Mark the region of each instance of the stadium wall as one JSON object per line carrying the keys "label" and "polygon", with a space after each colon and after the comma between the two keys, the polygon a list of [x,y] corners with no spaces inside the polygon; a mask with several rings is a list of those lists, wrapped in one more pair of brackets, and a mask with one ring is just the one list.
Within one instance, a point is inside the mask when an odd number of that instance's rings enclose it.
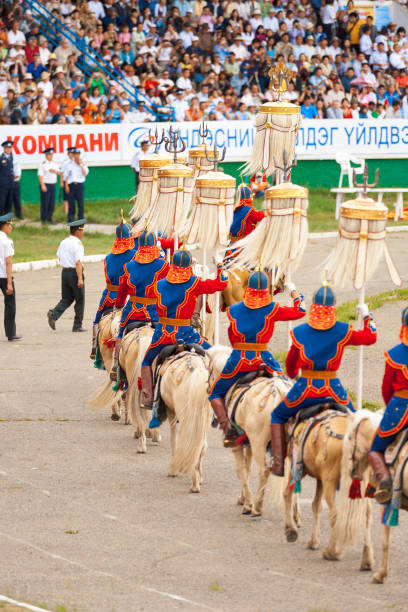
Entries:
{"label": "stadium wall", "polygon": [[[87,201],[105,201],[115,199],[126,199],[134,194],[134,174],[128,166],[92,166],[86,182],[85,196]],[[310,188],[332,188],[338,185],[340,166],[334,160],[300,160],[292,175],[292,181]],[[372,177],[375,169],[380,168],[380,187],[408,187],[408,158],[404,159],[373,159],[367,160],[370,171],[370,177]],[[25,170],[22,175],[21,184],[23,202],[39,202],[39,188],[36,170]],[[239,169],[243,162],[222,163],[225,172],[235,176],[240,183]]]}

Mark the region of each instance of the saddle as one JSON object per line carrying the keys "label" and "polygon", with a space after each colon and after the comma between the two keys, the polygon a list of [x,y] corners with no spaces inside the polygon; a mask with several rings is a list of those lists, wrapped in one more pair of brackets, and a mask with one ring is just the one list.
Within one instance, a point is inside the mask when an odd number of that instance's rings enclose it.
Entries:
{"label": "saddle", "polygon": [[335,402],[321,402],[304,408],[302,408],[298,411],[295,422],[295,427],[297,423],[305,421],[316,416],[322,412],[327,410],[340,412],[346,415],[348,411],[346,406],[340,404]]}
{"label": "saddle", "polygon": [[[238,405],[242,398],[249,389],[267,379],[273,378],[274,375],[261,366],[258,370],[243,374],[231,387],[228,391],[225,397],[225,406],[231,422],[233,425],[241,435],[245,434],[241,427],[235,422],[235,416]],[[214,427],[218,426],[218,421],[214,419],[213,426]]]}
{"label": "saddle", "polygon": [[167,345],[162,349],[158,355],[155,360],[155,372],[159,366],[161,366],[168,357],[179,354],[183,352],[194,352],[202,356],[205,356],[205,350],[199,345],[195,343],[182,343],[184,344],[171,345]]}
{"label": "saddle", "polygon": [[135,329],[138,329],[142,327],[149,326],[153,328],[157,327],[157,322],[149,321],[150,320],[145,320],[143,321],[132,321],[126,325],[123,336],[124,336],[129,333]]}
{"label": "saddle", "polygon": [[110,315],[113,311],[113,307],[110,307],[108,308],[104,311],[102,316],[101,319],[102,319]]}
{"label": "saddle", "polygon": [[403,447],[408,441],[408,429],[405,429],[398,435],[392,444],[388,446],[385,452],[384,456],[386,465],[390,467],[394,465],[398,457],[400,452]]}
{"label": "saddle", "polygon": [[315,437],[317,436],[320,426],[324,425],[327,436],[341,440],[345,437],[344,436],[332,430],[330,424],[331,418],[338,416],[347,417],[347,408],[334,402],[327,402],[313,405],[309,407],[299,410],[292,422],[289,429],[288,442],[289,455],[291,458],[292,481],[290,487],[295,493],[301,491],[301,481],[303,474],[304,463],[303,458],[305,445],[312,431],[315,430]]}

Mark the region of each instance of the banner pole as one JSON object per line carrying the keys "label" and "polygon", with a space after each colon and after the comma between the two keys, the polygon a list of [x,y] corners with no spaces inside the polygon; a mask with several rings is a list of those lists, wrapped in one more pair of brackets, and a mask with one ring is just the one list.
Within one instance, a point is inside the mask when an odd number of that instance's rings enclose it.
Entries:
{"label": "banner pole", "polygon": [[[362,345],[359,347],[358,360],[358,377],[357,386],[356,403],[356,407],[357,411],[362,409],[362,403],[363,381],[363,362],[364,348]],[[365,300],[365,287],[364,284],[360,291],[359,296],[359,305],[363,305]],[[359,313],[359,328],[361,327],[362,317]]]}

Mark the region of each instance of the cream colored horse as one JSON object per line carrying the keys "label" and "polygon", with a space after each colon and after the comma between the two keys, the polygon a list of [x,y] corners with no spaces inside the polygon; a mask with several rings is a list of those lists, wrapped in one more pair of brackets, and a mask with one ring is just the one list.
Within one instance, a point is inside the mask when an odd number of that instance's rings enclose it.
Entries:
{"label": "cream colored horse", "polygon": [[[265,469],[265,450],[270,437],[270,414],[283,398],[291,386],[288,381],[280,377],[270,379],[260,378],[258,383],[245,393],[236,410],[235,421],[246,433],[250,442],[250,447],[234,449],[237,474],[242,484],[242,491],[238,503],[243,505],[243,513],[258,516],[262,513],[264,494],[269,474]],[[308,438],[304,450],[304,475],[308,475],[316,480],[316,489],[312,507],[314,519],[311,538],[308,544],[309,549],[318,549],[320,545],[320,517],[322,506],[322,498],[324,494],[329,510],[330,532],[329,543],[322,555],[327,559],[338,559],[335,528],[336,522],[336,489],[340,480],[343,440],[328,435],[324,425],[318,425]],[[285,503],[285,530],[287,542],[297,541],[297,528],[300,524],[300,516],[297,495],[293,493],[289,487],[291,479],[290,463],[287,459],[285,463],[285,477],[278,480],[274,477],[274,492],[277,499]],[[222,369],[232,350],[225,347],[214,347],[208,351],[211,360],[210,377],[210,387]],[[334,416],[330,418],[330,431],[342,436],[346,433],[349,417]],[[254,457],[259,469],[258,489],[253,502],[249,485],[252,455]]]}
{"label": "cream colored horse", "polygon": [[[329,541],[323,552],[323,558],[330,560],[337,559],[335,526],[337,517],[336,504],[336,490],[340,480],[343,439],[329,435],[323,422],[316,425],[309,435],[305,443],[303,453],[303,475],[308,475],[316,480],[315,495],[312,504],[313,519],[312,536],[308,543],[308,548],[315,550],[319,548],[321,539],[320,528],[320,520],[323,494],[328,507],[330,528]],[[283,496],[285,503],[285,530],[288,543],[297,541],[297,529],[293,519],[292,502],[293,494],[290,488],[291,475],[289,472]],[[329,419],[330,431],[337,436],[343,437],[346,433],[349,417],[332,415]]]}
{"label": "cream colored horse", "polygon": [[[150,413],[140,409],[140,393],[138,381],[140,376],[141,366],[146,351],[150,344],[153,333],[153,328],[147,325],[130,332],[123,337],[119,359],[119,363],[125,374],[128,384],[127,392],[112,390],[113,382],[109,378],[91,396],[89,402],[92,407],[100,409],[111,408],[113,414],[121,414],[120,406],[124,406],[125,424],[131,423],[135,429],[134,436],[137,440],[137,453],[143,453],[147,452],[147,437],[151,437],[154,443],[158,443],[160,439],[159,429],[149,430],[148,425],[150,418]],[[108,373],[110,372],[113,350],[105,344],[104,340],[116,336],[119,328],[120,312],[118,316],[107,315],[106,320],[101,319],[100,348],[104,363]]]}
{"label": "cream colored horse", "polygon": [[[246,392],[239,402],[235,416],[235,421],[247,434],[250,444],[245,446],[238,446],[233,450],[236,466],[236,472],[242,486],[241,493],[238,499],[238,504],[243,506],[242,513],[260,517],[262,513],[265,490],[270,473],[265,467],[265,454],[267,445],[270,438],[270,415],[272,411],[282,400],[291,386],[290,382],[282,377],[277,376],[272,379],[268,378],[262,378]],[[221,372],[232,350],[224,346],[214,346],[208,352],[210,359],[210,388]],[[258,467],[258,487],[254,500],[250,488],[249,481],[251,470],[252,456]],[[274,488],[280,488],[284,480],[273,477],[274,483]],[[299,524],[299,513],[297,503],[293,509],[295,519]]]}
{"label": "cream colored horse", "polygon": [[[361,410],[349,417],[343,443],[338,511],[334,534],[334,549],[330,558],[335,561],[342,557],[347,546],[353,544],[358,533],[363,533],[363,549],[360,567],[361,570],[369,570],[373,569],[374,559],[371,532],[372,514],[371,499],[364,496],[369,482],[370,471],[366,454],[369,449],[364,441],[366,429],[376,428],[381,416],[365,410]],[[352,477],[358,479],[361,497],[350,499],[349,494],[352,483]]]}
{"label": "cream colored horse", "polygon": [[151,326],[146,325],[130,332],[123,337],[121,348],[119,355],[119,363],[125,374],[128,384],[128,388],[125,394],[125,408],[127,417],[135,429],[134,436],[137,440],[137,453],[145,453],[147,450],[147,437],[151,437],[153,443],[158,443],[161,439],[158,427],[150,431],[148,427],[151,416],[150,412],[140,408],[140,398],[139,379],[141,371],[141,365],[145,354],[151,342],[154,330]]}
{"label": "cream colored horse", "polygon": [[[365,410],[356,415],[349,438],[349,446],[351,450],[344,458],[345,462],[345,469],[349,474],[352,469],[354,474],[361,478],[363,485],[373,478],[372,472],[368,462],[367,455],[370,449],[383,413],[373,413]],[[361,499],[347,500],[347,507],[354,506],[359,507],[360,512],[354,510],[354,520],[351,520],[346,511],[343,515],[343,520],[339,527],[338,539],[340,544],[345,540],[352,540],[357,530],[363,525],[366,531],[370,531],[371,521],[371,511],[370,500]],[[382,526],[382,557],[379,570],[373,576],[373,582],[382,584],[388,575],[389,555],[392,528],[387,525]],[[405,466],[403,477],[403,500],[402,509],[408,510],[408,468]],[[401,449],[396,463],[391,470],[394,475],[397,466],[408,456],[408,442]],[[371,567],[362,569],[371,569],[373,562],[371,539],[371,533],[365,533],[365,546],[371,546]],[[369,519],[364,520],[364,515],[361,511],[361,507],[365,500],[369,508]],[[362,487],[362,496],[364,492]]]}
{"label": "cream colored horse", "polygon": [[202,465],[207,446],[207,438],[212,414],[212,410],[207,396],[208,374],[208,358],[194,353],[184,353],[176,360],[167,359],[162,366],[161,396],[166,406],[170,430],[171,460],[168,475],[175,476],[191,474],[192,478],[192,485],[189,492],[199,493],[203,477]]}
{"label": "cream colored horse", "polygon": [[[109,377],[113,356],[113,346],[104,342],[116,336],[119,330],[120,321],[122,310],[117,310],[115,314],[111,313],[101,318],[99,325],[98,345],[107,376],[104,381],[88,398],[88,404],[91,408],[98,409],[110,409],[112,414],[112,419],[117,420],[121,418],[122,392],[116,392],[112,390],[112,382]],[[125,415],[125,422],[128,420]]]}

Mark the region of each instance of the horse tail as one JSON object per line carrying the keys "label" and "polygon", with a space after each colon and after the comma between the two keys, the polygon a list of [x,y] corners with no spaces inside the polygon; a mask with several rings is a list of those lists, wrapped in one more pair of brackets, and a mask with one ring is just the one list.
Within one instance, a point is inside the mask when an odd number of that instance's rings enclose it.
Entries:
{"label": "horse tail", "polygon": [[367,419],[372,421],[374,414],[367,410],[361,410],[349,419],[348,426],[344,437],[342,451],[341,467],[340,488],[338,499],[338,508],[335,529],[335,535],[337,544],[337,548],[340,553],[348,546],[352,544],[355,540],[357,532],[363,528],[366,517],[367,505],[369,501],[365,496],[365,492],[369,479],[369,468],[367,467],[358,479],[352,477],[353,467],[353,449],[356,448],[356,441],[359,426],[362,421]]}
{"label": "horse tail", "polygon": [[140,409],[140,400],[139,378],[141,370],[141,365],[147,350],[151,342],[151,335],[140,333],[137,340],[137,352],[133,363],[131,367],[127,367],[126,370],[128,381],[127,403],[128,411],[128,417],[130,422],[134,427],[139,435],[144,434],[148,426],[148,419],[151,413]]}
{"label": "horse tail", "polygon": [[208,370],[204,366],[195,368],[190,375],[187,390],[184,386],[182,392],[186,401],[177,402],[176,417],[179,423],[178,428],[177,443],[174,455],[172,459],[169,472],[173,475],[181,475],[193,473],[199,462],[200,455],[205,448],[210,421],[212,414],[207,394]]}
{"label": "horse tail", "polygon": [[[290,459],[286,458],[285,461],[284,473],[284,477],[279,477],[272,474],[270,476],[270,496],[272,504],[280,508],[284,507],[284,493],[288,485],[290,474],[291,468]],[[295,494],[296,500],[297,498],[297,494]]]}
{"label": "horse tail", "polygon": [[112,381],[108,378],[98,388],[89,395],[87,404],[88,403],[89,408],[98,409],[112,408],[115,400],[116,393],[112,389]]}

